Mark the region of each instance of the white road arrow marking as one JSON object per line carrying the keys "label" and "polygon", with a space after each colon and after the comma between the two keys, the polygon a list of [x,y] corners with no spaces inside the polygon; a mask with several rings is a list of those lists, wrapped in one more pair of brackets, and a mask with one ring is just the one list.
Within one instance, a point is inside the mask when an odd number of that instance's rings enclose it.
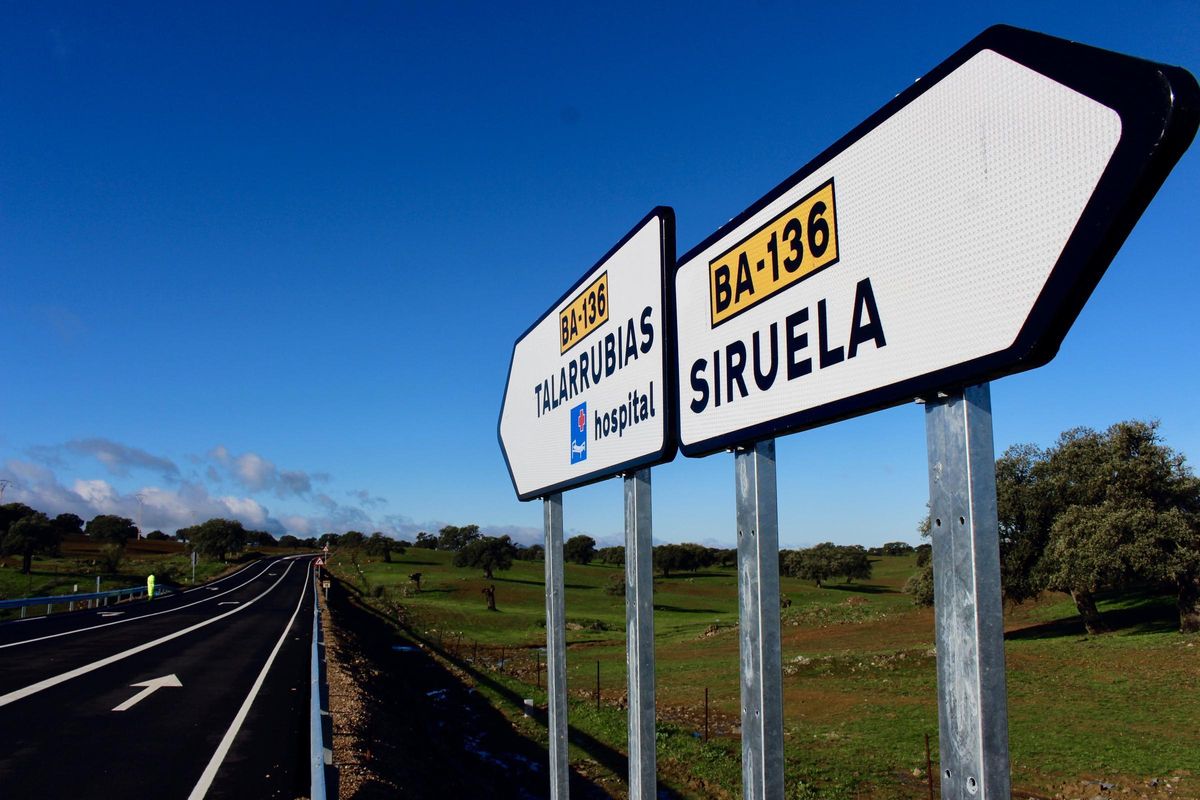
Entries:
{"label": "white road arrow marking", "polygon": [[133,687],[145,687],[138,693],[134,695],[123,703],[113,708],[112,711],[126,711],[159,689],[166,687],[182,687],[181,683],[175,674],[171,674],[139,683],[132,684]]}
{"label": "white road arrow marking", "polygon": [[126,612],[120,611],[114,612],[100,612],[99,616],[104,617],[111,617],[123,615]]}
{"label": "white road arrow marking", "polygon": [[235,605],[239,604],[240,601],[223,601],[218,604],[219,606],[224,605]]}

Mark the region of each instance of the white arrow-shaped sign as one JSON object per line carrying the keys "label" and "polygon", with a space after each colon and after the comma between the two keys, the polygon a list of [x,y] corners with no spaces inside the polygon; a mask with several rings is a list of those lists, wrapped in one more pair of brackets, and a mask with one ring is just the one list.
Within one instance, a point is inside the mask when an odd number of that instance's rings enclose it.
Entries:
{"label": "white arrow-shaped sign", "polygon": [[137,693],[124,702],[112,709],[114,711],[126,711],[159,689],[166,687],[180,688],[182,684],[175,674],[169,675],[130,685],[135,688],[144,687],[141,691]]}
{"label": "white arrow-shaped sign", "polygon": [[685,455],[697,456],[851,417],[944,389],[977,383],[1044,364],[1051,359],[1121,243],[1196,132],[1200,93],[1194,77],[1182,70],[998,25],[988,30],[680,259],[676,277],[680,445]]}
{"label": "white arrow-shaped sign", "polygon": [[524,501],[603,479],[633,468],[670,461],[675,451],[668,372],[669,330],[667,271],[674,266],[674,213],[668,208],[658,207],[647,216],[540,317],[515,343],[498,428],[500,443],[518,497]]}

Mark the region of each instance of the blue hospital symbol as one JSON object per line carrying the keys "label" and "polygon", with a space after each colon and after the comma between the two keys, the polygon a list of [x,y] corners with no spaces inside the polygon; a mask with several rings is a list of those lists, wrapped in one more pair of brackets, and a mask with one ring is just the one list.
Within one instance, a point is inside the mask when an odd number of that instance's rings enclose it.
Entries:
{"label": "blue hospital symbol", "polygon": [[587,410],[585,402],[571,410],[570,418],[571,436],[570,463],[574,464],[586,460],[587,456]]}

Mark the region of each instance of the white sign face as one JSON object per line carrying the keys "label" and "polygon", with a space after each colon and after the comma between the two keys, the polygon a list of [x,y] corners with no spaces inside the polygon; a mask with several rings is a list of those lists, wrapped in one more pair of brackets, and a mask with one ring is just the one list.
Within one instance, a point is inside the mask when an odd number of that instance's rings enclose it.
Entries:
{"label": "white sign face", "polygon": [[599,480],[630,469],[668,460],[675,454],[673,431],[674,397],[670,391],[666,360],[671,353],[666,278],[674,257],[674,217],[670,208],[656,208],[557,302],[515,344],[499,421],[499,440],[519,499],[526,500]]}
{"label": "white sign face", "polygon": [[[689,456],[793,432],[909,400],[925,391],[976,382],[1047,362],[1149,196],[1126,218],[1136,181],[1113,186],[1113,164],[1147,161],[1146,144],[1163,130],[1131,141],[1121,112],[1089,95],[1107,76],[1108,59],[1146,63],[1013,29],[989,30],[787,182],[681,259],[676,278],[680,447]],[[1032,40],[1043,60],[1097,58],[1106,69],[1085,81],[1087,92],[1063,84],[999,51],[1028,49]]]}

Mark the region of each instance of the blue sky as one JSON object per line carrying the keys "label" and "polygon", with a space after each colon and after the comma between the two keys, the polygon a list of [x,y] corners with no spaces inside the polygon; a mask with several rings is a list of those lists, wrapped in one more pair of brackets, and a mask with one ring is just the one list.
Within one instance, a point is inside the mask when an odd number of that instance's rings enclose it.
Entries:
{"label": "blue sky", "polygon": [[[0,387],[0,477],[14,481],[3,496],[52,512],[137,514],[140,492],[144,527],[169,529],[223,514],[272,531],[381,530],[402,535],[470,522],[532,542],[540,536],[541,504],[516,502],[494,434],[513,339],[655,204],[675,208],[682,254],[991,23],[1013,24],[1200,71],[1200,6],[1193,2],[840,4],[819,12],[809,3],[752,4],[524,4],[516,11],[485,3],[304,4],[3,4],[0,17],[0,339],[6,379]],[[997,453],[1016,441],[1049,444],[1065,428],[1157,417],[1169,445],[1200,459],[1199,379],[1195,361],[1200,160],[1195,148],[1184,156],[1111,267],[1052,364],[992,384]],[[778,441],[782,544],[913,541],[927,493],[923,415],[915,404]],[[660,540],[733,543],[733,456],[677,460],[654,471],[655,531]],[[565,527],[616,543],[623,526],[620,482],[612,480],[565,495]]]}

